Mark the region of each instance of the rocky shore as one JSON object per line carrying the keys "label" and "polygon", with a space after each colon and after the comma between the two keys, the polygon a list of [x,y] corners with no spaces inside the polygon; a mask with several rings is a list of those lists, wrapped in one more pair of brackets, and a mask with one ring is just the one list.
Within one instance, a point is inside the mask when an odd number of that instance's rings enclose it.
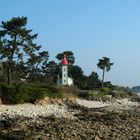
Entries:
{"label": "rocky shore", "polygon": [[99,101],[90,101],[78,99],[72,100],[58,101],[52,104],[31,104],[9,105],[0,105],[0,139],[2,140],[6,139],[29,140],[108,140],[140,140],[140,108],[139,110],[140,105],[137,101],[133,102],[131,100],[123,98],[125,99],[117,99],[113,101],[105,101],[107,102]]}

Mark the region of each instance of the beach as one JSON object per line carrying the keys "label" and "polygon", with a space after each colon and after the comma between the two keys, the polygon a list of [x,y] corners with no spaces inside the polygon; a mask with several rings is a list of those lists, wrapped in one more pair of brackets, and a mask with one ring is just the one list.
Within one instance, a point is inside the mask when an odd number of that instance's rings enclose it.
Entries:
{"label": "beach", "polygon": [[107,102],[99,101],[90,101],[77,98],[78,99],[72,99],[63,101],[57,101],[50,104],[32,104],[26,103],[28,104],[8,105],[0,105],[0,130],[1,128],[0,135],[1,139],[5,139],[5,137],[12,137],[25,140],[32,139],[38,139],[49,140],[53,139],[74,140],[88,140],[92,139],[99,140],[106,139],[115,140],[113,139],[123,140],[132,139],[139,140],[140,128],[140,117],[139,102],[135,101],[130,101],[132,100],[126,98],[122,99],[115,99],[115,101],[105,101]]}

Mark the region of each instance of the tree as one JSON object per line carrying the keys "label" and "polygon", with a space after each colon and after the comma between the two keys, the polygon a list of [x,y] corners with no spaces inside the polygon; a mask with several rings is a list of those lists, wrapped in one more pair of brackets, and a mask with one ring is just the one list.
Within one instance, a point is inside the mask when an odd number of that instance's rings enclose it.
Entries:
{"label": "tree", "polygon": [[73,78],[74,82],[74,84],[80,88],[80,89],[84,89],[85,88],[86,78],[88,77],[85,76],[83,71],[82,68],[76,65],[72,66],[74,65],[70,65],[68,71],[69,76]]}
{"label": "tree", "polygon": [[110,67],[114,64],[112,63],[110,63],[110,58],[104,57],[101,59],[99,59],[99,61],[97,65],[99,69],[100,68],[102,71],[103,69],[102,82],[102,88],[103,86],[105,74],[105,71],[109,72],[108,71],[112,68]]}
{"label": "tree", "polygon": [[52,84],[57,82],[57,77],[60,72],[61,68],[60,67],[56,62],[52,60],[53,61],[49,61],[43,68],[43,74],[46,76],[44,77],[48,77],[47,78],[48,83]]}
{"label": "tree", "polygon": [[11,79],[13,79],[11,80],[18,82],[16,81],[21,81],[22,78],[22,80],[26,79],[27,73],[28,73],[28,69],[26,65],[25,65],[23,61],[21,61],[14,66],[14,71],[12,71]]}
{"label": "tree", "polygon": [[64,58],[64,55],[66,55],[69,63],[70,65],[74,64],[75,60],[75,59],[74,55],[72,51],[64,51],[64,52],[57,54],[56,58],[60,61]]}
{"label": "tree", "polygon": [[41,67],[44,65],[46,65],[48,61],[49,55],[48,51],[44,51],[42,52],[37,53],[39,54],[35,54],[33,53],[30,58],[29,58],[27,62],[28,66],[32,68],[32,67],[37,68],[40,66]]}
{"label": "tree", "polygon": [[[37,38],[37,34],[31,35],[32,30],[30,30],[26,29],[27,19],[27,17],[19,17],[15,18],[15,17],[10,20],[5,22],[3,21],[1,22],[0,29],[0,59],[5,62],[7,63],[7,81],[9,85],[11,82],[11,78],[12,72],[17,61],[22,61],[24,56],[27,55],[27,56],[31,56],[36,53],[35,52],[39,50],[41,46],[39,46],[35,43],[32,41]],[[16,58],[17,60],[14,59]]]}
{"label": "tree", "polygon": [[30,58],[29,58],[27,62],[28,74],[29,75],[28,78],[29,81],[34,81],[38,80],[39,77],[39,80],[41,76],[42,77],[44,69],[45,69],[48,62],[49,55],[48,51],[41,51],[43,52],[38,52],[38,54],[35,54],[33,53]]}
{"label": "tree", "polygon": [[96,72],[93,72],[88,76],[87,81],[87,89],[92,89],[101,87],[101,80],[100,82],[99,77],[97,73]]}

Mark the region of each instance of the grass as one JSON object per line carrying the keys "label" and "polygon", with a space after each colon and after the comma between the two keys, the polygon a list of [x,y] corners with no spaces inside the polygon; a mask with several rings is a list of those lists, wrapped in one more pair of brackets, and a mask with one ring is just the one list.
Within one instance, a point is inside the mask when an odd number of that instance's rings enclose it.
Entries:
{"label": "grass", "polygon": [[100,97],[104,97],[102,96],[108,95],[108,92],[102,92],[99,90],[92,90],[89,94],[89,96]]}

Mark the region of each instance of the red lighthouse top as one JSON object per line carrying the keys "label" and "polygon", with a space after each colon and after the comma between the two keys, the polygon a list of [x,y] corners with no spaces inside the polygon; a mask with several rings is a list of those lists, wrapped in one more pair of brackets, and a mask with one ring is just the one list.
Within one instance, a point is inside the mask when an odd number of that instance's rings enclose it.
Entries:
{"label": "red lighthouse top", "polygon": [[68,65],[68,61],[66,55],[64,55],[64,57],[62,61],[61,60],[62,65]]}

